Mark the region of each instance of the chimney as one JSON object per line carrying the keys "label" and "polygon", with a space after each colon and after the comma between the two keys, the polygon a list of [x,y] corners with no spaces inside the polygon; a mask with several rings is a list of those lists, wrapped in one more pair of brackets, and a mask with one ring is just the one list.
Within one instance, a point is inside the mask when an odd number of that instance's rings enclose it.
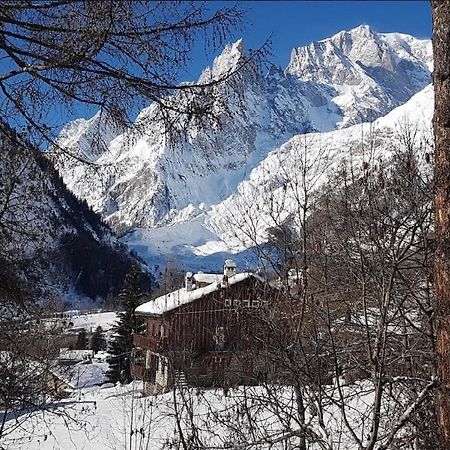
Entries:
{"label": "chimney", "polygon": [[185,276],[185,287],[186,291],[192,291],[193,289],[193,275],[191,272],[187,272]]}
{"label": "chimney", "polygon": [[224,263],[224,276],[228,277],[226,278],[228,279],[233,276],[236,275],[236,264],[233,260],[229,259],[226,259]]}
{"label": "chimney", "polygon": [[295,283],[296,285],[297,279],[297,274],[295,269],[289,269],[288,272],[288,284],[291,288]]}

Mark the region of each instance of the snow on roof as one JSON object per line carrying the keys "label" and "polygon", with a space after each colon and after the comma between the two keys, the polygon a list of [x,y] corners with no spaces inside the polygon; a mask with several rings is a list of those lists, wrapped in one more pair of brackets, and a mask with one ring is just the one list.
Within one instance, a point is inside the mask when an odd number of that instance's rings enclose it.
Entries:
{"label": "snow on roof", "polygon": [[93,350],[70,350],[67,348],[61,348],[60,350],[58,359],[70,360],[75,361],[80,361],[91,358],[95,355]]}
{"label": "snow on roof", "polygon": [[87,364],[82,362],[70,367],[59,367],[52,372],[56,376],[74,389],[80,389],[102,384],[107,381],[106,373],[109,367],[108,363],[95,361]]}
{"label": "snow on roof", "polygon": [[237,267],[235,262],[233,260],[229,259],[227,259],[226,261],[225,259],[224,265],[228,267]]}
{"label": "snow on roof", "polygon": [[209,283],[207,284],[214,283],[221,283],[223,279],[224,274],[216,274],[200,273],[196,273],[198,274],[194,274],[194,280],[200,283]]}
{"label": "snow on roof", "polygon": [[[168,294],[166,294],[139,306],[135,311],[137,314],[148,315],[159,315],[177,308],[183,305],[188,304],[202,297],[218,290],[222,287],[223,275],[214,275],[218,277],[219,277],[220,282],[214,282],[204,287],[188,291],[184,287],[178,290]],[[253,277],[263,282],[263,279],[254,273],[244,272],[235,275],[229,278],[228,282],[229,286],[238,283],[250,277]],[[199,275],[212,275],[214,274],[196,274],[195,277]]]}

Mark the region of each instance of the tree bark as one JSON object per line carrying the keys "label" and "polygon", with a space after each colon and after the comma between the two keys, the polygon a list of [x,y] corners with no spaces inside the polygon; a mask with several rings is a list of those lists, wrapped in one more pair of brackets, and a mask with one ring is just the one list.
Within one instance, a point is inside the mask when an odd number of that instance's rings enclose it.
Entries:
{"label": "tree bark", "polygon": [[434,69],[433,78],[435,97],[435,108],[433,121],[435,148],[435,171],[434,175],[435,183],[434,189],[436,238],[436,249],[434,267],[434,279],[436,299],[435,311],[436,319],[437,359],[437,372],[439,384],[436,401],[437,405],[437,414],[442,448],[450,449],[450,0],[432,0]]}

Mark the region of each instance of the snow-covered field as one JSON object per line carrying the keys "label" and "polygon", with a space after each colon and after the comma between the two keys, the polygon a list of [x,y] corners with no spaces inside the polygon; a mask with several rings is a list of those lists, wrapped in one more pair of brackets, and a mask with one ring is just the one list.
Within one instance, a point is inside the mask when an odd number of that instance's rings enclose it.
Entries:
{"label": "snow-covered field", "polygon": [[67,313],[70,315],[70,319],[73,328],[83,328],[89,332],[93,332],[97,326],[101,326],[104,331],[110,330],[117,318],[117,312],[109,312],[87,313],[80,312],[76,311],[72,311]]}
{"label": "snow-covered field", "polygon": [[91,362],[82,362],[72,366],[58,367],[53,373],[66,382],[75,389],[81,389],[104,384],[107,380],[106,373],[109,367],[108,363],[103,360],[103,361],[96,358]]}
{"label": "snow-covered field", "polygon": [[[88,449],[102,450],[183,448],[180,444],[182,439],[193,444],[190,448],[256,448],[260,450],[271,449],[294,448],[299,439],[295,432],[299,430],[294,392],[290,388],[279,386],[242,387],[230,389],[227,396],[220,390],[199,391],[194,389],[172,392],[154,397],[143,397],[141,383],[135,382],[125,386],[106,385],[77,391],[73,397],[60,402],[54,414],[41,412],[33,414],[21,423],[11,419],[5,424],[9,433],[4,441],[0,443],[11,449],[73,450]],[[339,402],[322,401],[324,408],[323,424],[317,421],[317,412],[311,403],[307,411],[308,441],[320,439],[325,446],[312,443],[307,449],[331,448],[338,450],[349,450],[358,448],[346,425]],[[364,441],[370,433],[370,413],[373,402],[373,390],[370,382],[360,382],[349,386],[341,387],[345,399],[345,418],[357,438]],[[403,412],[400,395],[395,402],[383,402],[380,436],[387,437],[386,431],[395,424],[395,417]],[[288,433],[292,433],[289,447],[275,440]],[[338,398],[336,386],[330,386],[329,393]],[[407,426],[399,434],[408,433]],[[181,418],[178,424],[174,417]],[[194,423],[196,432],[192,432]],[[273,445],[267,443],[271,440]]]}
{"label": "snow-covered field", "polygon": [[[31,417],[9,437],[8,449],[40,449],[44,450],[65,449],[93,449],[97,450],[126,449],[149,449],[176,448],[180,435],[173,417],[174,409],[173,394],[169,393],[156,397],[142,397],[140,383],[133,383],[126,386],[86,389],[77,392],[76,396],[60,403],[56,414],[44,413],[36,413]],[[204,395],[193,398],[198,422],[204,424],[213,410],[224,413],[228,409],[233,410],[233,390],[228,398],[224,397],[222,391],[207,391]],[[227,439],[227,432],[224,428],[219,435],[215,436],[219,443]],[[214,435],[221,430],[217,429],[212,434],[205,430],[205,436],[211,434],[206,440],[214,439]],[[243,393],[236,390],[236,399]],[[271,414],[265,414],[267,421]],[[242,420],[237,415],[235,420]]]}

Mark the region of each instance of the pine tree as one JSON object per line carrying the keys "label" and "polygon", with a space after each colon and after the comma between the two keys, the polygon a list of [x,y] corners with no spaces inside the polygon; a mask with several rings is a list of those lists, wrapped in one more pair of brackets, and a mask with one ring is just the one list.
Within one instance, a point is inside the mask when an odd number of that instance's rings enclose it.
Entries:
{"label": "pine tree", "polygon": [[143,294],[142,288],[143,282],[142,274],[137,266],[132,266],[126,276],[123,288],[119,294],[118,299],[124,311],[118,314],[118,320],[113,329],[113,338],[109,350],[110,356],[107,360],[109,364],[109,370],[107,374],[111,382],[121,381],[123,383],[131,382],[130,363],[130,358],[133,347],[133,333],[137,332],[143,320],[135,315],[135,309],[141,302]]}
{"label": "pine tree", "polygon": [[104,335],[103,330],[101,326],[98,326],[95,331],[91,339],[91,350],[92,350],[96,353],[102,350],[106,350],[106,341]]}
{"label": "pine tree", "polygon": [[88,344],[88,340],[87,338],[85,329],[81,329],[77,336],[77,340],[75,346],[76,349],[79,350],[84,350],[87,348]]}

